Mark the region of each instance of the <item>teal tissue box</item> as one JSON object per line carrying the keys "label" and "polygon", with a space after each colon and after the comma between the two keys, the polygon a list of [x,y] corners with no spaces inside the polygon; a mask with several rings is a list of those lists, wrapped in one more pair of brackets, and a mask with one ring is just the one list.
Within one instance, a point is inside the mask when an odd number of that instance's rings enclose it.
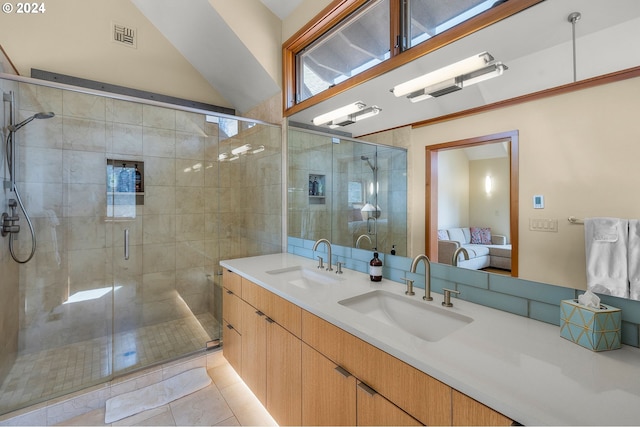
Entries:
{"label": "teal tissue box", "polygon": [[561,300],[561,324],[560,335],[565,338],[593,351],[600,351],[618,349],[621,345],[621,310],[601,303],[599,309],[587,307],[579,304],[577,300]]}

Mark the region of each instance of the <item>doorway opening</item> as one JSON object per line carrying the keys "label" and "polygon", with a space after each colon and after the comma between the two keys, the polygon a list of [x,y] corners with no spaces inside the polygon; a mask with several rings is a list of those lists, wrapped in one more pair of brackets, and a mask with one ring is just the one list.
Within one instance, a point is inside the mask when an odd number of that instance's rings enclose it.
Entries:
{"label": "doorway opening", "polygon": [[425,147],[426,151],[426,176],[425,247],[426,254],[433,262],[438,262],[438,179],[439,175],[438,160],[438,154],[446,150],[476,147],[490,144],[501,143],[505,144],[507,151],[509,166],[509,236],[512,247],[511,256],[511,277],[518,277],[518,240],[519,218],[518,212],[519,204],[518,160],[519,156],[518,143],[518,130],[448,142]]}

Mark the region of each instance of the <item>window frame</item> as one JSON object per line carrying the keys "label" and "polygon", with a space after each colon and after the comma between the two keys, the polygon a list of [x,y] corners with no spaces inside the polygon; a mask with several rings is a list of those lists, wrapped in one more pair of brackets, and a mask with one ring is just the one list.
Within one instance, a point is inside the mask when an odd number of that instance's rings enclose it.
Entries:
{"label": "window frame", "polygon": [[401,12],[405,0],[390,0],[390,59],[389,59],[311,97],[299,102],[295,99],[298,85],[296,55],[370,0],[335,0],[283,44],[282,53],[283,84],[282,88],[283,104],[283,116],[287,117],[330,98],[360,84],[401,66],[511,16],[545,0],[510,0],[468,20],[413,47],[403,50],[401,19]]}

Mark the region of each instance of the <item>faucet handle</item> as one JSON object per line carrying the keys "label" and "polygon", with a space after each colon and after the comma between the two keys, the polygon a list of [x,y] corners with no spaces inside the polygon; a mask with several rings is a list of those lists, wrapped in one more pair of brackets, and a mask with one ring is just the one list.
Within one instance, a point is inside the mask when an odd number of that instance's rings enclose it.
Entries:
{"label": "faucet handle", "polygon": [[405,281],[407,285],[407,289],[405,292],[405,294],[411,296],[415,295],[415,293],[413,290],[413,286],[414,280],[404,277],[401,279]]}
{"label": "faucet handle", "polygon": [[319,263],[317,267],[319,269],[324,269],[323,258],[320,256],[318,256]]}
{"label": "faucet handle", "polygon": [[343,274],[342,268],[343,262],[338,261],[336,264],[336,269],[335,273],[338,274]]}
{"label": "faucet handle", "polygon": [[444,297],[444,301],[442,303],[443,306],[448,307],[452,307],[454,303],[451,303],[451,294],[460,294],[460,291],[459,291],[443,288]]}

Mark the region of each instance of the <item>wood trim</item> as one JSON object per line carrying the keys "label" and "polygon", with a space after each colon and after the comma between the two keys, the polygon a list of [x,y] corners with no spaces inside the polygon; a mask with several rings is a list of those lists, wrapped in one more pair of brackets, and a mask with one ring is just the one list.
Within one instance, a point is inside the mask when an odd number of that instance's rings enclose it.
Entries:
{"label": "wood trim", "polygon": [[309,23],[283,44],[283,115],[287,117],[321,102],[392,70],[465,37],[543,1],[544,0],[512,0],[504,3],[482,14],[470,19],[451,29],[435,36],[419,45],[405,51],[341,83],[299,103],[295,103],[295,55],[310,43],[322,35],[341,20],[366,2],[366,0],[335,0]]}
{"label": "wood trim", "polygon": [[640,76],[640,66],[634,67],[599,76],[551,88],[525,95],[462,111],[425,120],[411,124],[404,125],[418,128],[453,120],[497,109],[504,108],[520,104],[569,93],[594,87],[601,85],[622,81]]}
{"label": "wood trim", "polygon": [[438,263],[437,229],[438,225],[437,204],[438,199],[437,186],[438,180],[437,155],[438,151],[488,144],[505,140],[509,140],[510,168],[510,227],[512,250],[512,262],[511,277],[518,277],[519,215],[519,134],[517,130],[460,140],[426,146],[426,160],[425,229],[425,251],[430,260]]}
{"label": "wood trim", "polygon": [[[5,63],[11,66],[15,74],[19,76],[20,75],[17,69],[6,52],[2,46],[1,44],[0,47],[0,51],[2,55],[3,58],[7,60],[6,61]],[[11,73],[6,72],[9,74]]]}

